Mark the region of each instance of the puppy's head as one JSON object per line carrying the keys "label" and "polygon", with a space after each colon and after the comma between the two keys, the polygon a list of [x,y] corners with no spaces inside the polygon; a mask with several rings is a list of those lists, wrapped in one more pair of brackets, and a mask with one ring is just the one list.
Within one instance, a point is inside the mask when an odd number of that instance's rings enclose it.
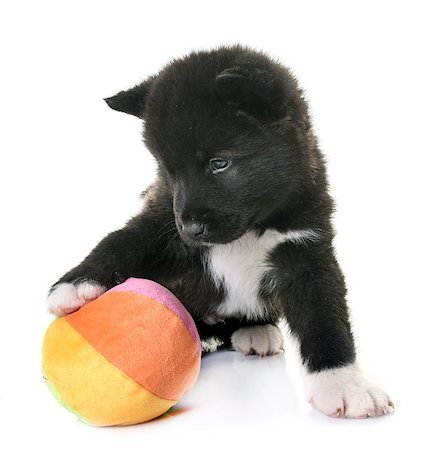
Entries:
{"label": "puppy's head", "polygon": [[288,71],[262,54],[240,47],[230,47],[208,52],[194,53],[167,66],[158,74],[129,90],[120,92],[106,101],[111,108],[137,116],[144,121],[144,141],[159,163],[159,175],[165,178],[173,194],[173,206],[177,228],[183,239],[190,244],[207,244],[231,242],[262,222],[284,205],[297,187],[302,175],[302,157],[299,140],[308,122],[306,107],[295,81]]}

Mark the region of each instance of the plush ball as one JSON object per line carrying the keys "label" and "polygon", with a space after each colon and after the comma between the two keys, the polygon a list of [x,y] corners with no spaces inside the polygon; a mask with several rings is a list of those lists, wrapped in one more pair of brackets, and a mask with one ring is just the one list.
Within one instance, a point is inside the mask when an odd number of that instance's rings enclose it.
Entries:
{"label": "plush ball", "polygon": [[137,424],[158,417],[171,408],[196,381],[200,367],[201,346],[196,327],[189,313],[173,294],[161,285],[150,280],[132,278],[113,288],[72,314],[57,319],[51,323],[46,332],[42,348],[42,371],[48,387],[60,403],[87,423],[100,426]]}

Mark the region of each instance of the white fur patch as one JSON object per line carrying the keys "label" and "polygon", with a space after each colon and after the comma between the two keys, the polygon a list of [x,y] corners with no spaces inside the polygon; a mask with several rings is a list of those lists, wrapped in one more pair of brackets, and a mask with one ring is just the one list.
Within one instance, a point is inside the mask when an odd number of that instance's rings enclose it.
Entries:
{"label": "white fur patch", "polygon": [[308,393],[308,397],[311,404],[316,408],[327,415],[333,417],[358,418],[364,418],[381,415],[394,411],[394,406],[386,393],[366,379],[355,363],[347,366],[339,368],[325,370],[307,375]]}
{"label": "white fur patch", "polygon": [[216,337],[211,337],[201,341],[201,346],[202,352],[208,352],[206,353],[212,352],[216,352],[223,343],[224,345],[224,341]]}
{"label": "white fur patch", "polygon": [[264,312],[262,304],[258,298],[260,283],[264,275],[270,268],[268,261],[269,253],[279,244],[289,241],[301,244],[318,238],[319,234],[312,230],[301,230],[282,233],[268,229],[259,237],[253,232],[248,232],[239,239],[227,244],[212,245],[206,257],[205,264],[217,286],[222,286],[225,290],[226,296],[217,313],[223,317],[244,315],[247,319],[257,319],[263,316]]}
{"label": "white fur patch", "polygon": [[77,310],[86,303],[95,299],[105,292],[107,289],[95,282],[90,282],[86,281],[75,285],[72,283],[61,283],[57,285],[48,297],[47,301],[48,305],[48,311],[57,316],[63,316]]}
{"label": "white fur patch", "polygon": [[280,330],[277,326],[269,324],[249,327],[243,327],[232,334],[231,341],[234,349],[246,355],[256,354],[260,356],[273,355],[278,353],[284,350],[283,346],[284,342],[283,336]]}

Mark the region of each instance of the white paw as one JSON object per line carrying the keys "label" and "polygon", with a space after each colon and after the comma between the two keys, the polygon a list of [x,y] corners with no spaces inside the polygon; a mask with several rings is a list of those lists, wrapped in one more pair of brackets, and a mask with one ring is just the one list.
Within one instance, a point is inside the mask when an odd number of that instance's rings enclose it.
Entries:
{"label": "white paw", "polygon": [[361,418],[383,415],[394,411],[394,406],[386,393],[382,390],[364,378],[361,371],[355,364],[339,368],[326,370],[312,374],[308,374],[309,388],[309,401],[314,407],[330,417]]}
{"label": "white paw", "polygon": [[251,355],[255,354],[261,356],[274,355],[284,350],[283,346],[284,342],[282,334],[279,328],[275,325],[267,324],[241,328],[232,334],[231,341],[234,349],[246,355]]}
{"label": "white paw", "polygon": [[106,288],[98,284],[99,283],[85,281],[75,285],[72,283],[61,283],[57,285],[48,297],[47,301],[48,305],[48,311],[57,316],[63,316],[77,310],[86,303],[95,299],[105,292]]}

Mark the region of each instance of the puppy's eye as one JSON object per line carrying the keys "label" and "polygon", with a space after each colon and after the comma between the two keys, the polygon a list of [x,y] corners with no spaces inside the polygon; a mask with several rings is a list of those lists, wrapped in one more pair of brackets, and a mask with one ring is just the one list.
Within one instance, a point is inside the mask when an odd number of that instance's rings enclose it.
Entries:
{"label": "puppy's eye", "polygon": [[218,158],[214,158],[209,161],[209,165],[212,172],[212,173],[216,173],[221,172],[226,169],[229,165],[229,161],[224,159]]}

